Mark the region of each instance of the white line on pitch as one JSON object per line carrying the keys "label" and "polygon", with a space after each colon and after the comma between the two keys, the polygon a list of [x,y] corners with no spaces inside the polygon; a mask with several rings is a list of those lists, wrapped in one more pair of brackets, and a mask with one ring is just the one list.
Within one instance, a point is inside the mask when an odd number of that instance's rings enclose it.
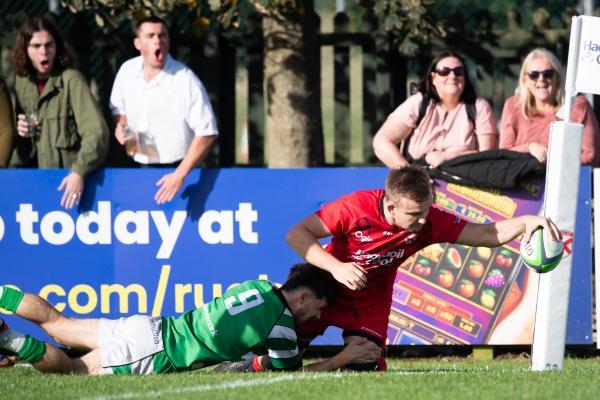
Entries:
{"label": "white line on pitch", "polygon": [[221,389],[234,389],[239,388],[274,384],[286,381],[297,380],[329,378],[338,378],[343,376],[340,374],[321,374],[315,375],[293,374],[264,379],[242,380],[236,380],[231,382],[184,387],[147,392],[134,392],[103,396],[83,398],[86,400],[105,400],[128,399],[140,397],[161,397],[167,395],[172,395],[176,394],[200,392]]}
{"label": "white line on pitch", "polygon": [[[122,393],[110,395],[83,398],[83,400],[108,400],[129,399],[141,397],[159,397],[187,393],[203,392],[212,390],[225,389],[233,389],[276,384],[281,382],[297,380],[312,380],[328,378],[339,378],[352,375],[354,373],[347,373],[335,372],[333,373],[326,373],[310,374],[298,373],[288,374],[276,377],[245,380],[240,379],[224,383],[200,385],[160,390],[155,391],[137,392]],[[423,375],[427,374],[438,375],[444,375],[463,371],[451,369],[427,370],[397,371],[389,371],[381,374],[382,376],[397,375]],[[488,368],[470,371],[473,372],[489,372]],[[497,372],[506,372],[503,370]]]}

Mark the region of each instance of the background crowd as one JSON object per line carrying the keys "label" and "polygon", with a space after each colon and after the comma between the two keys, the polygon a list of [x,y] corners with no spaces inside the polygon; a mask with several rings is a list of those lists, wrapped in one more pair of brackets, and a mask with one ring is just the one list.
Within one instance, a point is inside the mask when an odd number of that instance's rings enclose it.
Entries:
{"label": "background crowd", "polygon": [[[113,83],[109,106],[114,120],[106,122],[85,78],[76,68],[76,54],[52,21],[37,17],[28,19],[20,28],[14,44],[12,58],[15,75],[14,109],[6,84],[0,80],[0,167],[64,168],[70,170],[57,189],[64,192],[60,203],[67,209],[78,205],[85,187],[85,176],[106,163],[111,132],[130,157],[132,166],[170,168],[158,182],[155,199],[158,205],[172,200],[182,187],[185,177],[204,160],[219,133],[211,104],[203,84],[192,71],[169,55],[170,43],[168,27],[164,21],[155,17],[146,17],[138,21],[133,45],[140,55],[123,63]],[[522,61],[514,95],[506,99],[501,116],[497,120],[488,101],[477,95],[474,71],[469,71],[463,57],[452,51],[441,52],[432,60],[421,79],[417,90],[392,112],[374,135],[373,150],[378,159],[391,169],[417,162],[435,167],[459,156],[487,150],[502,149],[529,154],[541,163],[546,163],[550,123],[558,120],[564,100],[564,69],[554,54],[542,48],[535,48]],[[582,123],[584,128],[581,164],[596,166],[600,164],[598,123],[590,104],[584,96],[577,96],[571,115],[572,122]]]}

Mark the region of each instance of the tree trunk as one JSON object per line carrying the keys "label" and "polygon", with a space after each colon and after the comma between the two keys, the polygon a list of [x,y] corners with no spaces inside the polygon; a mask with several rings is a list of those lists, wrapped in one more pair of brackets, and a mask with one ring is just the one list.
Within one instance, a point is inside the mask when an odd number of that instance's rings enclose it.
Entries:
{"label": "tree trunk", "polygon": [[284,23],[268,16],[263,16],[263,32],[265,47],[264,76],[266,84],[267,108],[266,130],[267,138],[268,167],[273,168],[316,166],[323,164],[323,143],[321,123],[319,80],[319,49],[316,43],[316,31],[313,24],[313,15],[301,16],[301,22],[288,21]]}

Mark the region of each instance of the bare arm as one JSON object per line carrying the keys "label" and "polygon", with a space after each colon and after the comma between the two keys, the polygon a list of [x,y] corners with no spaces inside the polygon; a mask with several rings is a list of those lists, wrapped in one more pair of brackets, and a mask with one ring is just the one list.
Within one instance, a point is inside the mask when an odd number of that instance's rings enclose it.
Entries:
{"label": "bare arm", "polygon": [[[301,369],[305,371],[318,372],[334,371],[349,364],[358,363],[370,363],[378,360],[381,355],[382,350],[377,344],[365,338],[357,337],[353,341],[349,342],[343,350],[334,356],[324,360],[307,365]],[[263,371],[268,370],[273,370],[270,360],[268,356],[259,356],[259,362]],[[240,372],[250,370],[246,367],[236,370]]]}
{"label": "bare arm", "polygon": [[488,134],[478,135],[478,151],[483,151],[495,149],[497,148],[497,135],[493,132]]}
{"label": "bare arm", "polygon": [[447,151],[433,151],[426,154],[425,159],[428,165],[435,168],[442,164],[444,162],[463,155],[470,154],[477,152],[476,150],[462,150],[458,151],[451,152]]}
{"label": "bare arm", "polygon": [[163,176],[155,185],[160,186],[155,196],[155,200],[159,205],[172,200],[175,195],[181,188],[186,177],[190,172],[194,168],[205,158],[217,138],[216,134],[208,136],[195,136],[186,154],[181,162],[174,172]]}
{"label": "bare arm", "polygon": [[319,372],[336,370],[349,364],[358,363],[367,363],[377,361],[381,355],[381,349],[373,342],[365,338],[357,338],[359,339],[350,343],[339,353],[332,357],[325,360],[307,365],[303,367],[303,371]]}
{"label": "bare arm", "polygon": [[113,115],[113,120],[115,124],[115,131],[114,133],[117,140],[121,145],[123,145],[125,140],[124,133],[124,129],[127,124],[127,120],[126,116],[122,115]]}
{"label": "bare arm", "polygon": [[375,153],[379,160],[383,162],[388,168],[397,168],[409,165],[409,163],[402,155],[398,147],[401,141],[409,137],[413,130],[413,128],[403,124],[394,124],[388,119],[383,124],[376,134],[373,139],[373,148]]}
{"label": "bare arm", "polygon": [[426,160],[429,165],[435,168],[444,162],[455,158],[463,155],[475,153],[481,151],[491,150],[496,148],[496,136],[493,132],[489,134],[478,135],[479,146],[478,150],[469,150],[447,151],[436,151],[430,152],[426,154]]}
{"label": "bare arm", "polygon": [[367,279],[366,273],[362,267],[355,263],[343,263],[331,254],[324,250],[318,241],[319,238],[329,237],[333,234],[316,214],[312,214],[303,220],[290,229],[286,236],[285,240],[296,253],[310,263],[331,273],[335,279],[346,286],[351,289],[359,289],[365,287]]}
{"label": "bare arm", "polygon": [[523,234],[526,241],[530,239],[532,232],[541,227],[550,232],[554,240],[560,240],[561,236],[560,232],[556,226],[549,218],[532,215],[523,216],[487,224],[467,223],[463,229],[456,243],[471,246],[495,247],[508,242]]}

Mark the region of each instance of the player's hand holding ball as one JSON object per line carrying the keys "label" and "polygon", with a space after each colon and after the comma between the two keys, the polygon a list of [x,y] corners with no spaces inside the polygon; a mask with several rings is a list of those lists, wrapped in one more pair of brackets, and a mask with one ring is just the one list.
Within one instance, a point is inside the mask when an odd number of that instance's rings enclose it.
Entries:
{"label": "player's hand holding ball", "polygon": [[543,228],[539,228],[532,233],[528,242],[525,237],[522,239],[520,249],[521,257],[525,265],[536,272],[541,273],[551,272],[561,261],[564,250],[562,240],[556,240],[548,230]]}

